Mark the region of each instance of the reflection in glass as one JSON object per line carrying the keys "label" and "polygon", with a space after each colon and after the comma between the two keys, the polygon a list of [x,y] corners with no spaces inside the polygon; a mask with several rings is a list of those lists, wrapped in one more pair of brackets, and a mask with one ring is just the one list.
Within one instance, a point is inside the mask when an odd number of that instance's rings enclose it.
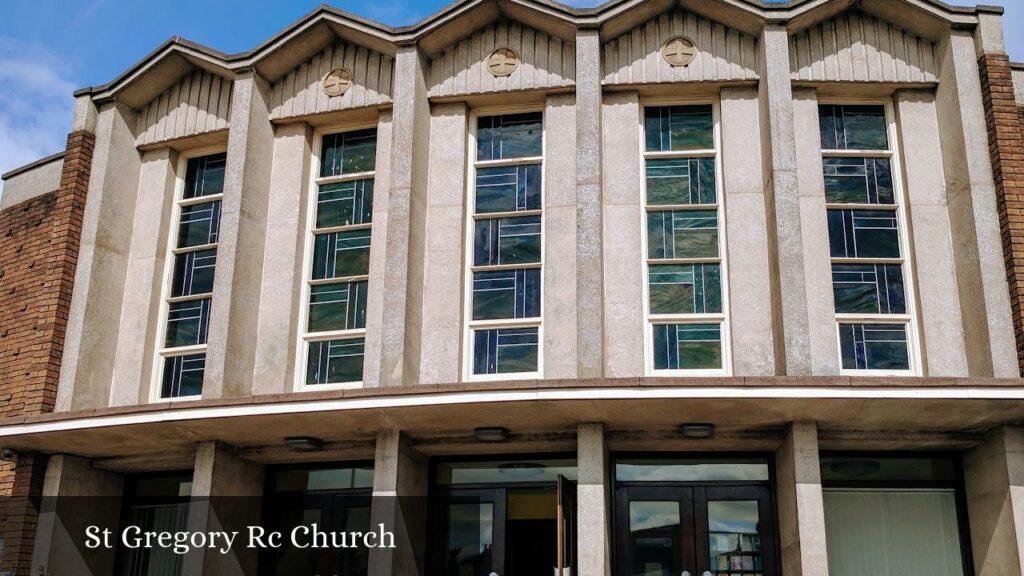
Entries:
{"label": "reflection in glass", "polygon": [[508,328],[473,331],[474,360],[474,374],[490,374],[532,372],[537,371],[538,359],[539,329],[535,328]]}
{"label": "reflection in glass", "polygon": [[906,314],[906,307],[902,269],[902,265],[865,264],[849,265],[833,264],[832,272],[836,313]]}
{"label": "reflection in glass", "polygon": [[491,319],[530,318],[540,316],[540,268],[535,268],[486,272],[475,272],[473,279],[473,320]]}
{"label": "reflection in glass", "polygon": [[673,370],[718,369],[722,367],[721,324],[660,324],[653,326],[654,366],[655,370]]}
{"label": "reflection in glass", "polygon": [[364,338],[351,338],[316,342],[309,343],[309,351],[306,384],[311,385],[335,383],[357,382],[362,380],[364,352]]}
{"label": "reflection in glass", "polygon": [[524,216],[517,217],[476,220],[474,231],[474,266],[488,266],[539,263],[541,259],[541,236],[542,232],[540,216]]}
{"label": "reflection in glass", "polygon": [[624,459],[616,462],[616,481],[667,481],[686,482],[709,481],[767,481],[769,477],[769,467],[766,461],[738,461],[643,459]]}
{"label": "reflection in glass", "polygon": [[297,492],[327,490],[342,490],[356,488],[372,488],[373,478],[373,467],[343,467],[341,468],[318,468],[284,469],[278,470],[274,473],[273,484],[275,492]]}
{"label": "reflection in glass", "polygon": [[182,207],[179,223],[177,247],[182,248],[216,243],[218,239],[221,213],[221,201],[217,201],[191,205]]}
{"label": "reflection in glass", "polygon": [[541,209],[541,164],[526,164],[514,166],[486,167],[478,168],[476,174],[476,190],[475,209],[477,214],[503,212],[512,212]]}
{"label": "reflection in glass", "polygon": [[646,151],[706,150],[714,148],[713,118],[711,105],[697,105],[695,106],[681,106],[649,107],[645,108],[645,121]]}
{"label": "reflection in glass", "polygon": [[889,159],[857,158],[824,158],[824,180],[827,203],[838,203],[893,205],[895,201],[890,163]]}
{"label": "reflection in glass", "polygon": [[901,258],[898,234],[897,215],[895,211],[875,210],[851,210],[829,209],[828,214],[829,239],[832,258]]}
{"label": "reflection in glass", "polygon": [[716,203],[715,170],[715,158],[674,158],[672,159],[648,159],[646,164],[647,205],[695,205]]}
{"label": "reflection in glass", "polygon": [[186,168],[185,188],[182,198],[187,199],[223,193],[224,175],[226,164],[226,152],[214,154],[189,159]]}
{"label": "reflection in glass", "polygon": [[576,461],[569,459],[550,460],[545,458],[537,460],[506,460],[475,462],[442,462],[437,465],[435,481],[439,484],[477,484],[533,482],[556,482],[559,475],[571,480],[576,480]]}
{"label": "reflection in glass", "polygon": [[312,332],[320,332],[332,330],[340,330],[364,328],[365,324],[367,293],[367,281],[313,285],[310,290],[310,296],[308,330]]}
{"label": "reflection in glass", "polygon": [[707,503],[709,538],[709,565],[713,574],[730,574],[741,572],[746,576],[761,576],[763,565],[760,536],[758,530],[758,501],[710,501]]}
{"label": "reflection in glass", "polygon": [[316,235],[314,245],[313,279],[337,278],[344,277],[366,275],[369,269],[369,260],[371,233],[369,229],[355,230]]}
{"label": "reflection in glass", "polygon": [[322,143],[320,176],[325,177],[373,171],[375,166],[376,142],[377,128],[368,129],[337,133],[324,136]]}
{"label": "reflection in glass", "polygon": [[719,256],[718,245],[718,215],[716,210],[684,210],[682,211],[657,211],[648,213],[648,258],[655,259],[698,258],[714,258]]}
{"label": "reflection in glass", "polygon": [[652,265],[649,269],[650,314],[669,314],[722,313],[721,270],[720,264],[683,264],[681,265]]}
{"label": "reflection in glass", "polygon": [[843,368],[849,370],[910,370],[907,331],[906,324],[840,324],[839,328],[842,363]]}
{"label": "reflection in glass", "polygon": [[681,558],[681,515],[678,501],[630,501],[629,506],[629,523],[632,564],[631,573],[635,576],[675,576],[680,570],[678,563]]}
{"label": "reflection in glass", "polygon": [[823,150],[888,150],[888,139],[886,129],[885,108],[879,105],[821,105],[819,109],[819,118]]}
{"label": "reflection in glass", "polygon": [[445,576],[486,576],[491,572],[492,559],[494,512],[492,503],[458,503],[449,505],[448,514],[448,539],[445,557]]}
{"label": "reflection in glass", "polygon": [[373,178],[353,181],[320,185],[317,196],[316,221],[315,228],[322,228],[371,223],[373,204]]}
{"label": "reflection in glass", "polygon": [[538,112],[479,117],[477,128],[477,160],[481,161],[541,156],[542,152],[542,114]]}

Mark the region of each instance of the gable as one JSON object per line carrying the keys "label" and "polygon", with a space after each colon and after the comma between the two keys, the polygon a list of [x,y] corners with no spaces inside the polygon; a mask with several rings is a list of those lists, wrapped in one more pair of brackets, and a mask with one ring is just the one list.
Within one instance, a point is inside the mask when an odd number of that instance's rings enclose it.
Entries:
{"label": "gable", "polygon": [[[461,94],[489,93],[572,86],[575,81],[575,44],[512,21],[500,21],[487,26],[446,49],[430,60],[429,79],[429,97],[440,97]],[[497,48],[510,47],[519,55],[519,65],[509,76],[495,77],[486,69],[485,61]]]}
{"label": "gable", "polygon": [[[605,44],[603,48],[603,84],[638,84],[695,81],[731,81],[756,79],[757,40],[753,37],[693,13],[676,10],[653,18]],[[681,35],[693,42],[697,52],[696,58],[687,66],[673,67],[662,57],[661,50],[666,41]]]}
{"label": "gable", "polygon": [[198,68],[188,74],[143,107],[139,114],[136,144],[141,146],[227,129],[230,117],[232,81]]}
{"label": "gable", "polygon": [[[270,119],[275,120],[289,117],[302,116],[346,109],[377,105],[390,102],[392,97],[393,58],[370,49],[345,42],[337,42],[294,68],[272,85]],[[350,87],[341,96],[328,96],[322,88],[321,81],[331,70],[345,68],[350,72],[352,79]]]}
{"label": "gable", "polygon": [[791,79],[806,81],[927,83],[937,82],[935,47],[931,42],[911,34],[892,24],[861,12],[852,10],[790,36]]}

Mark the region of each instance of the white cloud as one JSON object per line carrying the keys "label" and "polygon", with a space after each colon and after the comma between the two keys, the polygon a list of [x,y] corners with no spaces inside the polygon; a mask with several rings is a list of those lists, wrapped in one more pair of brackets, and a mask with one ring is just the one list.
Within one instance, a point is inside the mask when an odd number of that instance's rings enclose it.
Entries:
{"label": "white cloud", "polygon": [[0,86],[5,87],[0,93],[0,174],[63,149],[71,125],[74,103],[72,92],[76,87],[59,60],[42,51],[0,38]]}

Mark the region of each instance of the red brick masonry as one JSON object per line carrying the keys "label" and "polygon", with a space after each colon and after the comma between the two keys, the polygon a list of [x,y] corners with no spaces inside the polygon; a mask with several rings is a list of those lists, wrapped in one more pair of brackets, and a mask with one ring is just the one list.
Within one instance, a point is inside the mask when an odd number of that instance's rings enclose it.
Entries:
{"label": "red brick masonry", "polygon": [[989,148],[994,174],[1002,240],[1017,344],[1019,364],[1024,371],[1024,134],[1022,130],[1023,116],[1016,103],[1009,59],[1006,54],[986,54],[980,57],[979,62],[989,140]]}
{"label": "red brick masonry", "polygon": [[[0,212],[0,417],[11,417],[43,414],[53,411],[76,266],[95,138],[91,133],[81,131],[69,134],[59,188],[55,191],[26,201]],[[6,463],[0,469],[0,497],[12,496],[4,502],[7,509],[0,508],[0,524],[4,541],[4,557],[0,570],[14,570],[16,575],[28,576],[45,464],[45,457],[32,454],[20,454],[16,464]]]}

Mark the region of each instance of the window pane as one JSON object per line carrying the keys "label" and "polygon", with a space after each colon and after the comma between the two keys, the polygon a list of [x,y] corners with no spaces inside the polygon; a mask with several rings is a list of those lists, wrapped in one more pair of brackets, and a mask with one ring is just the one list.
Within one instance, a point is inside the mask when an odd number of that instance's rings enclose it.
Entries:
{"label": "window pane", "polygon": [[224,182],[224,174],[226,163],[226,152],[189,159],[186,169],[185,188],[182,196],[186,199],[222,193]]}
{"label": "window pane", "polygon": [[494,515],[493,502],[448,504],[447,548],[445,552],[445,576],[486,576],[491,573],[492,561]]}
{"label": "window pane", "polygon": [[317,285],[311,286],[310,297],[308,331],[315,332],[364,328],[365,323],[367,292],[367,281]]}
{"label": "window pane", "polygon": [[955,457],[943,456],[892,454],[857,454],[855,455],[829,455],[821,458],[821,476],[823,481],[857,487],[884,482],[910,482],[933,486],[937,483],[950,487],[956,487],[958,476],[958,461]]}
{"label": "window pane", "polygon": [[832,258],[900,258],[900,251],[896,211],[854,210],[828,210],[828,219],[831,254]]}
{"label": "window pane", "polygon": [[645,122],[646,150],[651,151],[672,151],[706,149],[714,149],[713,122],[712,107],[708,105],[691,106],[645,107]]}
{"label": "window pane", "polygon": [[538,355],[538,328],[509,328],[505,329],[479,330],[474,332],[474,374],[487,374],[533,372],[537,371]]}
{"label": "window pane", "polygon": [[480,117],[478,121],[477,134],[477,161],[542,156],[542,114],[538,112]]}
{"label": "window pane", "polygon": [[758,502],[754,500],[748,501],[707,501],[707,515],[708,519],[710,566],[714,574],[722,574],[742,571],[744,576],[761,576],[764,569],[760,535],[758,530],[759,522]]}
{"label": "window pane", "polygon": [[373,474],[373,467],[353,467],[323,468],[314,467],[297,469],[287,468],[274,471],[272,484],[274,492],[301,492],[323,490],[343,490],[361,488],[372,488]]}
{"label": "window pane", "polygon": [[686,211],[658,211],[648,213],[648,256],[653,259],[696,258],[718,257],[718,218],[716,210],[688,210]]}
{"label": "window pane", "polygon": [[373,171],[375,166],[376,144],[377,131],[375,127],[361,130],[332,134],[324,136],[322,143],[320,176],[324,177]]}
{"label": "window pane", "polygon": [[473,320],[540,317],[541,286],[539,269],[522,269],[474,273],[473,288]]}
{"label": "window pane", "polygon": [[715,160],[711,158],[690,159],[680,158],[678,159],[651,159],[646,162],[647,205],[697,204],[716,204],[716,187]]}
{"label": "window pane", "polygon": [[651,266],[649,271],[650,314],[709,313],[722,313],[720,270],[719,264],[688,264],[686,265],[665,265]]}
{"label": "window pane", "polygon": [[890,159],[856,158],[824,158],[824,177],[826,198],[829,203],[849,203],[895,205]]}
{"label": "window pane", "polygon": [[826,150],[842,149],[857,150],[885,150],[889,148],[884,106],[875,105],[871,106],[849,105],[842,106],[824,105],[819,107],[819,116],[822,144],[822,148]]}
{"label": "window pane", "polygon": [[851,370],[910,370],[906,325],[893,324],[840,324],[839,329],[843,369]]}
{"label": "window pane", "polygon": [[559,476],[563,476],[570,480],[577,480],[576,461],[571,459],[521,459],[519,460],[470,461],[439,462],[434,475],[436,483],[444,485],[499,483],[544,482],[556,482]]}
{"label": "window pane", "polygon": [[198,204],[182,207],[178,232],[177,247],[181,248],[216,243],[218,239],[221,211],[221,201]]}
{"label": "window pane", "polygon": [[865,313],[906,314],[906,307],[902,269],[901,265],[846,265],[834,264],[832,268],[833,284],[836,313]]}
{"label": "window pane", "polygon": [[668,324],[670,325],[654,325],[654,358],[656,370],[717,369],[722,368],[721,337],[721,327],[717,324]]}
{"label": "window pane", "polygon": [[481,220],[475,221],[474,258],[474,265],[479,266],[534,263],[539,263],[541,256],[541,216],[524,216],[507,218]]}
{"label": "window pane", "polygon": [[476,190],[475,207],[476,213],[510,212],[541,209],[541,164],[529,164],[527,165],[479,168],[476,173]]}
{"label": "window pane", "polygon": [[324,185],[319,187],[317,199],[316,228],[321,228],[371,223],[373,204],[373,179],[360,180]]}
{"label": "window pane", "polygon": [[175,260],[171,296],[175,297],[211,293],[213,286],[216,263],[216,249],[191,252],[176,255]]}
{"label": "window pane", "polygon": [[205,353],[188,355],[165,358],[161,392],[161,397],[167,398],[197,395],[201,394],[205,363]]}
{"label": "window pane", "polygon": [[366,275],[369,269],[369,258],[371,234],[369,229],[362,229],[350,231],[316,235],[314,248],[313,279],[337,278],[342,277]]}
{"label": "window pane", "polygon": [[681,568],[675,563],[682,554],[682,533],[680,506],[678,501],[669,500],[665,501],[629,501],[629,531],[632,574],[637,575],[675,576]]}
{"label": "window pane", "polygon": [[659,459],[628,459],[617,461],[615,470],[617,481],[646,481],[653,482],[662,481],[685,482],[727,481],[767,481],[769,477],[769,465],[762,460],[725,460],[703,459],[699,460]]}
{"label": "window pane", "polygon": [[358,382],[363,379],[364,338],[354,338],[309,343],[306,385],[313,385],[333,383]]}
{"label": "window pane", "polygon": [[168,348],[204,344],[207,340],[207,333],[211,302],[210,298],[170,304],[168,314],[166,340],[164,345]]}

